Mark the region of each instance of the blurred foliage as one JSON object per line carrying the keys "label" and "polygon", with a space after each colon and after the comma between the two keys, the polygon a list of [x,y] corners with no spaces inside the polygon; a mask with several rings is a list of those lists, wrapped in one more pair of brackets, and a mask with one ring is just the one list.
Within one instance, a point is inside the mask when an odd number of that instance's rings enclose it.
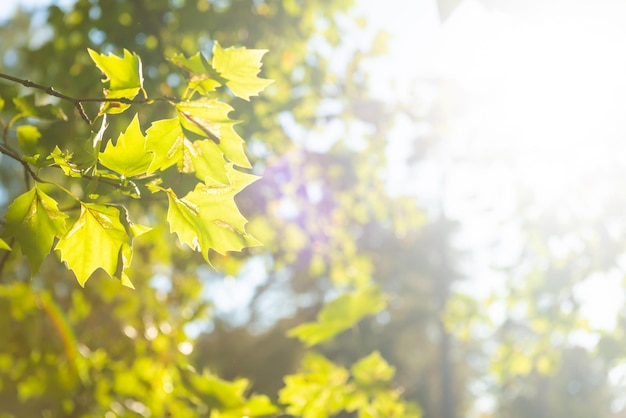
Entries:
{"label": "blurred foliage", "polygon": [[[333,52],[350,58],[337,67],[328,51],[344,49],[341,32],[362,30],[348,19],[349,1],[320,4],[297,2],[124,1],[78,1],[67,11],[55,6],[31,16],[19,15],[1,30],[9,37],[21,32],[25,36],[3,47],[4,71],[38,81],[75,98],[96,98],[102,95],[98,74],[90,63],[87,49],[110,80],[118,76],[106,60],[110,51],[120,57],[126,49],[141,57],[144,77],[140,85],[149,97],[179,97],[190,89],[208,93],[214,86],[197,76],[204,65],[194,54],[199,51],[211,59],[219,74],[240,66],[236,61],[223,60],[215,50],[218,44],[271,50],[264,60],[264,76],[276,81],[256,104],[237,102],[235,117],[246,122],[236,128],[247,141],[255,172],[264,175],[257,190],[237,196],[238,205],[252,221],[249,229],[267,245],[247,253],[254,259],[270,258],[263,287],[270,289],[274,277],[281,276],[285,303],[297,294],[309,302],[292,304],[294,325],[312,321],[314,311],[352,312],[324,338],[353,327],[366,316],[384,309],[384,298],[372,287],[374,268],[359,249],[360,228],[378,223],[392,235],[420,226],[422,220],[412,201],[390,205],[380,177],[385,158],[375,150],[385,145],[380,136],[368,136],[365,153],[351,145],[353,127],[371,123],[361,120],[354,103],[369,100],[361,93],[367,81],[358,64],[369,51]],[[221,417],[277,415],[282,407],[301,414],[297,392],[308,389],[288,383],[282,396],[263,387],[264,369],[244,380],[249,369],[235,367],[232,376],[220,370],[233,354],[230,348],[215,359],[203,358],[203,336],[196,341],[198,330],[221,339],[220,327],[210,328],[223,320],[209,316],[211,306],[204,294],[207,280],[220,273],[209,273],[201,256],[176,245],[176,240],[162,226],[156,226],[134,245],[133,265],[127,271],[137,290],[130,291],[97,270],[83,291],[72,282],[59,262],[47,256],[32,280],[18,250],[2,255],[3,326],[10,332],[2,349],[3,363],[1,382],[2,411],[7,416],[204,416]],[[36,91],[24,105],[10,100],[25,90],[2,82],[0,95],[7,104],[2,115],[46,110],[41,106],[51,102],[67,116],[67,123],[49,122],[36,124],[37,131],[6,132],[32,155],[56,152],[55,162],[67,158],[56,151],[71,148],[78,138],[89,138],[91,133],[74,107]],[[360,411],[361,416],[417,416],[417,409],[403,403],[400,390],[389,384],[391,370],[379,355],[354,363],[374,349],[341,361],[353,365],[354,381],[348,395],[333,405],[334,411]],[[128,111],[108,120],[111,129],[128,132],[104,150],[106,167],[136,175],[120,161],[133,150],[131,127],[168,117],[167,103],[153,102],[148,115],[132,121]],[[343,134],[332,139],[325,151],[292,130],[314,131],[325,121],[338,121],[344,128]],[[144,213],[137,222],[150,225],[165,217],[165,201],[124,200],[130,213]],[[226,274],[236,275],[249,264],[245,256],[222,252],[203,255]],[[2,169],[7,202],[24,191],[19,165],[7,160]],[[178,191],[193,188],[193,180],[172,170],[163,172],[164,181],[177,184]],[[86,183],[75,182],[72,192],[94,196],[110,196],[106,183],[85,191]],[[303,347],[275,362],[293,361],[281,367],[286,374],[293,372]],[[86,114],[118,113],[121,109],[85,104]],[[245,99],[249,86],[231,78],[230,90]],[[103,94],[114,98],[129,86],[111,83]],[[322,113],[324,100],[339,103],[338,112]],[[291,345],[284,337],[268,347],[269,353],[280,352],[280,343]],[[380,369],[387,389],[373,389]],[[266,330],[284,324],[280,315],[268,323]],[[334,292],[336,301],[326,309],[322,303]],[[248,346],[244,335],[232,345]],[[254,347],[261,334],[248,334]],[[189,360],[205,371],[196,372]],[[233,381],[221,380],[213,371]],[[260,313],[259,321],[269,321]]]}

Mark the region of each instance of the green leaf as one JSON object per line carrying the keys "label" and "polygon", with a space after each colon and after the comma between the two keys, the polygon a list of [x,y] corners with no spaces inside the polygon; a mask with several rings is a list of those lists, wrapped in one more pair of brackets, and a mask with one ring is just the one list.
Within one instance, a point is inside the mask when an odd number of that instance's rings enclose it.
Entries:
{"label": "green leaf", "polygon": [[298,338],[309,347],[330,339],[339,333],[350,328],[366,316],[375,314],[382,310],[386,305],[386,298],[377,287],[371,286],[370,287],[359,289],[354,292],[344,294],[324,306],[318,315],[317,322],[309,322],[292,329],[288,332],[288,336]]}
{"label": "green leaf", "polygon": [[210,77],[209,72],[212,71],[202,54],[198,52],[194,55],[188,58],[187,58],[182,54],[177,54],[170,60],[176,65],[189,73],[189,77],[188,88],[201,94],[205,95],[213,91],[222,84],[220,82]]}
{"label": "green leaf", "polygon": [[47,159],[53,160],[56,165],[64,171],[65,175],[73,177],[83,177],[80,168],[76,164],[72,162],[72,155],[62,151],[56,145],[55,148],[50,154]]}
{"label": "green leaf", "polygon": [[16,198],[10,206],[5,216],[6,222],[6,233],[17,241],[31,268],[31,275],[36,274],[45,257],[49,253],[55,237],[63,235],[65,231],[65,221],[66,215],[58,210],[57,202],[35,186],[30,190]]}
{"label": "green leaf", "polygon": [[228,164],[228,177],[231,182],[227,185],[219,183],[207,184],[199,184],[182,199],[177,198],[172,191],[168,191],[169,205],[167,217],[170,227],[170,231],[177,234],[181,242],[186,244],[195,250],[201,252],[206,261],[210,263],[208,253],[212,249],[223,255],[230,251],[239,251],[246,247],[261,245],[255,238],[245,232],[246,219],[239,211],[234,200],[234,195],[258,178],[235,170]]}
{"label": "green leaf", "polygon": [[29,95],[18,97],[12,99],[15,106],[22,116],[35,118],[38,119],[52,120],[56,119],[67,120],[67,117],[59,106],[50,104],[40,105],[36,104],[34,94],[29,94]]}
{"label": "green leaf", "polygon": [[129,240],[129,236],[124,225],[120,222],[120,210],[116,207],[81,202],[81,211],[78,219],[67,233],[61,239],[55,248],[60,251],[61,258],[74,273],[80,285],[84,287],[86,281],[96,269],[101,268],[112,277],[116,277],[129,263],[128,252],[123,252],[123,247]]}
{"label": "green leaf", "polygon": [[351,371],[356,381],[363,386],[374,386],[381,383],[389,383],[396,373],[394,367],[388,364],[378,351],[374,351],[369,355],[361,359],[351,367]]}
{"label": "green leaf", "polygon": [[310,353],[303,359],[303,369],[298,374],[285,376],[285,387],[279,391],[279,403],[287,405],[286,412],[291,415],[306,418],[326,418],[334,415],[346,407],[347,393],[351,387],[347,383],[349,376],[348,371],[332,363],[321,355]]}
{"label": "green leaf", "polygon": [[1,96],[0,99],[0,111],[2,111],[4,107],[5,102],[3,98]]}
{"label": "green leaf", "polygon": [[0,237],[0,250],[5,250],[10,251],[12,250],[8,243],[2,239]]}
{"label": "green leaf", "polygon": [[[134,99],[139,91],[143,91],[143,85],[142,64],[139,56],[124,49],[123,57],[119,57],[111,53],[108,55],[100,54],[88,48],[89,55],[96,65],[106,77],[103,82],[109,82],[109,89],[105,90],[105,97],[110,98],[123,98]],[[99,114],[108,113],[114,114],[124,112],[130,105],[117,102],[105,102]]]}
{"label": "green leaf", "polygon": [[261,67],[261,60],[267,50],[239,48],[230,48],[224,49],[215,41],[213,49],[213,53],[212,66],[222,77],[228,80],[226,84],[235,95],[248,101],[251,96],[258,95],[264,88],[274,81],[257,77]]}
{"label": "green leaf", "polygon": [[193,142],[193,148],[191,158],[195,169],[196,177],[201,180],[209,183],[216,182],[227,184],[229,183],[226,166],[227,162],[223,159],[223,154],[217,145],[213,141],[207,140],[201,140]]}
{"label": "green leaf", "polygon": [[137,113],[124,132],[120,134],[115,145],[113,145],[112,141],[108,143],[104,151],[100,155],[100,162],[106,167],[119,173],[125,177],[131,177],[146,173],[153,159],[153,155],[146,150],[146,140],[141,131]]}
{"label": "green leaf", "polygon": [[157,170],[164,170],[177,163],[180,172],[190,172],[195,171],[197,178],[203,181],[219,182],[225,184],[229,183],[226,167],[227,163],[223,157],[223,152],[214,142],[209,140],[189,141],[184,134],[179,119],[167,119],[154,122],[147,131],[146,148],[153,156],[153,160],[148,168],[148,172],[153,172]]}
{"label": "green leaf", "polygon": [[244,142],[234,129],[234,125],[238,122],[231,119],[226,115],[234,109],[226,103],[215,100],[203,99],[198,100],[178,103],[176,107],[181,125],[187,130],[202,137],[210,139],[217,144],[219,148],[229,160],[238,166],[246,168],[252,168],[244,151]]}
{"label": "green leaf", "polygon": [[148,168],[148,172],[153,172],[159,170],[164,170],[177,163],[181,172],[190,172],[189,168],[185,169],[185,166],[190,166],[190,156],[185,155],[191,145],[186,144],[187,140],[184,135],[179,120],[175,118],[173,119],[166,119],[153,122],[146,132],[146,150],[153,154],[153,160]]}

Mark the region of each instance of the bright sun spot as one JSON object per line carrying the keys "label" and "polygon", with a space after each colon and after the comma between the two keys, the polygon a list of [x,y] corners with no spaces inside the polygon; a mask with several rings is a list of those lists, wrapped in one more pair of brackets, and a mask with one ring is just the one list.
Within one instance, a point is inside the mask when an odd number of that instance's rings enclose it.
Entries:
{"label": "bright sun spot", "polygon": [[469,1],[449,23],[451,27],[440,56],[442,76],[456,82],[470,97],[462,111],[465,122],[458,123],[454,128],[464,130],[464,136],[469,136],[473,149],[466,151],[491,153],[495,150],[514,157],[518,180],[534,192],[540,203],[551,204],[566,193],[587,193],[586,185],[615,159],[617,148],[623,150],[623,115],[626,110],[626,56],[620,52],[625,48],[623,28],[580,13],[567,13],[531,20],[489,10]]}
{"label": "bright sun spot", "polygon": [[[398,4],[405,12],[399,15],[396,7],[384,6],[394,11],[388,17],[379,2],[370,2],[371,13],[394,37],[390,47],[392,58],[372,68],[374,80],[394,80],[398,90],[391,93],[375,82],[379,94],[396,97],[419,90],[408,85],[428,86],[438,91],[444,128],[435,134],[443,137],[442,149],[431,162],[426,160],[413,167],[402,165],[422,127],[400,121],[390,136],[387,154],[393,163],[388,176],[389,188],[395,193],[413,193],[423,200],[443,200],[447,214],[464,222],[466,246],[477,248],[486,235],[510,234],[496,223],[510,217],[533,219],[541,213],[551,212],[557,220],[569,225],[580,222],[604,221],[607,208],[620,204],[620,183],[626,174],[626,28],[622,23],[626,15],[626,2],[599,0],[595,2],[522,1],[494,2],[491,8],[476,0],[464,0],[445,23],[438,24],[435,2],[422,1]],[[582,312],[597,329],[613,327],[615,314],[624,302],[620,288],[622,282],[612,273],[582,283],[577,295],[583,305]],[[483,265],[471,270],[490,283],[471,283],[475,291],[498,286],[498,276],[489,272],[494,257],[512,259],[522,242],[511,234],[507,245],[484,257]],[[570,236],[550,238],[546,244],[553,260],[586,250],[576,230]],[[615,234],[626,233],[624,226],[617,225]],[[515,12],[507,9],[507,4],[520,6]]]}

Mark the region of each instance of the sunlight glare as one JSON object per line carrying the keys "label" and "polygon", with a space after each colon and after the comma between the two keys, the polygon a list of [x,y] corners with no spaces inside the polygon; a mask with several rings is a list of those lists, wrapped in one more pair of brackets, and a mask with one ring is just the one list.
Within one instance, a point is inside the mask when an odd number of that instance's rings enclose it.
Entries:
{"label": "sunlight glare", "polygon": [[625,48],[623,30],[606,23],[590,19],[583,15],[569,14],[530,21],[467,3],[467,7],[451,18],[449,31],[440,58],[442,75],[455,81],[470,97],[459,119],[453,121],[455,131],[464,130],[458,138],[466,144],[457,144],[467,153],[511,157],[518,182],[534,192],[537,201],[545,207],[568,193],[584,193],[589,181],[614,159],[616,148],[624,149],[622,116],[626,110],[626,56],[620,52]]}

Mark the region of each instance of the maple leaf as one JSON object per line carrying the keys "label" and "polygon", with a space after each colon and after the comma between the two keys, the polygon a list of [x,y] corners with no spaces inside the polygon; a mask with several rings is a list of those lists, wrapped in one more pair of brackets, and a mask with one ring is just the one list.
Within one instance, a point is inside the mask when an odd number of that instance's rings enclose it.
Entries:
{"label": "maple leaf", "polygon": [[167,217],[170,227],[170,231],[177,234],[180,240],[195,250],[200,252],[209,264],[208,251],[212,249],[223,255],[230,251],[239,251],[245,247],[261,245],[255,238],[245,232],[246,219],[239,211],[234,200],[234,195],[249,184],[256,180],[256,176],[236,171],[230,163],[227,167],[230,184],[226,185],[219,183],[206,184],[202,183],[196,185],[195,189],[179,200],[171,190],[168,191],[169,207]]}
{"label": "maple leaf", "polygon": [[130,262],[132,250],[128,243],[131,239],[124,224],[120,221],[120,210],[116,207],[81,202],[81,211],[78,219],[71,228],[56,245],[55,249],[60,251],[61,258],[74,273],[80,285],[83,286],[96,269],[101,268],[112,277],[119,277],[124,285],[129,285],[130,281],[122,275],[124,270]]}
{"label": "maple leaf", "polygon": [[154,122],[147,131],[146,150],[153,154],[153,159],[148,169],[148,173],[158,170],[164,170],[177,163],[180,172],[190,172],[195,171],[197,178],[203,181],[207,180],[220,182],[225,184],[229,182],[225,167],[227,163],[224,159],[222,150],[211,140],[199,140],[192,143],[185,135],[179,119],[168,119]]}
{"label": "maple leaf", "polygon": [[225,167],[227,164],[219,147],[213,142],[209,140],[202,140],[193,142],[193,148],[191,157],[195,169],[196,177],[201,180],[207,182],[217,182],[228,185],[229,181]]}
{"label": "maple leaf", "polygon": [[5,231],[8,236],[15,238],[29,263],[32,275],[36,274],[45,257],[49,253],[55,237],[62,235],[65,231],[65,214],[58,210],[57,202],[35,186],[30,190],[16,198],[9,207],[8,211],[4,217],[6,221]]}
{"label": "maple leaf", "polygon": [[[110,98],[123,98],[134,99],[140,90],[143,91],[143,85],[142,64],[139,56],[124,49],[123,57],[119,57],[111,53],[108,55],[100,54],[89,48],[88,53],[96,65],[106,77],[103,82],[109,82],[109,89],[105,89],[105,97]],[[117,102],[104,102],[99,114],[108,113],[114,114],[121,113],[129,107],[129,105]]]}
{"label": "maple leaf", "polygon": [[174,55],[171,60],[177,66],[186,70],[189,74],[188,88],[195,92],[196,91],[204,95],[214,91],[217,87],[222,86],[220,82],[210,77],[209,73],[211,70],[202,54],[198,52],[194,55],[188,58],[181,54]]}
{"label": "maple leaf", "polygon": [[153,159],[147,171],[152,172],[159,170],[164,170],[173,165],[181,162],[184,154],[184,142],[186,139],[184,135],[178,118],[160,120],[153,122],[146,132],[146,150],[153,152]]}
{"label": "maple leaf", "polygon": [[234,125],[238,122],[231,119],[227,116],[233,109],[230,105],[216,100],[211,100],[204,98],[198,100],[178,103],[176,107],[181,125],[187,130],[203,137],[208,138],[218,145],[219,148],[228,159],[236,165],[245,168],[252,168],[244,150],[244,142],[234,129]]}
{"label": "maple leaf", "polygon": [[125,177],[130,177],[146,173],[153,159],[153,155],[146,150],[146,139],[141,132],[137,113],[128,126],[125,132],[120,134],[115,145],[111,142],[108,143],[104,151],[100,155],[100,161],[104,166],[113,170],[121,174]]}
{"label": "maple leaf", "polygon": [[245,100],[249,100],[250,96],[258,95],[264,88],[274,81],[257,77],[262,65],[260,60],[268,50],[239,48],[231,48],[223,49],[218,42],[214,42],[213,53],[212,66],[220,75],[227,80],[226,84],[235,95]]}

